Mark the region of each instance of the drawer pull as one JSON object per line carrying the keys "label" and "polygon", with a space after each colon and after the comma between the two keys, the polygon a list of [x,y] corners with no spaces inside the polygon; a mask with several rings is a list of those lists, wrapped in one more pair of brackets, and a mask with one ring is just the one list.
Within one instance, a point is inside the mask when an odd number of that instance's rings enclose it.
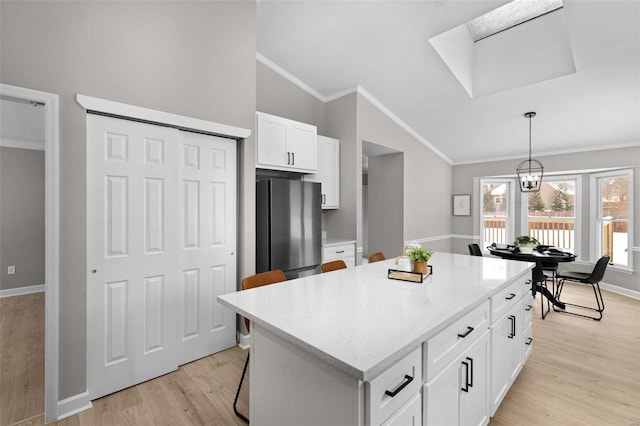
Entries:
{"label": "drawer pull", "polygon": [[527,305],[527,308],[526,306],[525,311],[530,311],[532,309],[532,305]]}
{"label": "drawer pull", "polygon": [[458,337],[463,338],[467,337],[474,329],[473,327],[468,326],[466,331],[463,333],[462,334],[458,333]]}
{"label": "drawer pull", "polygon": [[513,293],[510,293],[508,297],[507,295],[505,298],[506,300],[510,300],[512,299],[517,295]]}
{"label": "drawer pull", "polygon": [[531,345],[532,341],[532,339],[530,336],[525,343],[525,345]]}
{"label": "drawer pull", "polygon": [[340,250],[335,252],[338,253],[336,254],[343,253],[345,252],[345,250]]}
{"label": "drawer pull", "polygon": [[401,391],[409,384],[413,381],[413,377],[408,375],[405,375],[404,380],[405,381],[394,390],[392,391],[387,390],[386,389],[385,394],[391,397],[394,397]]}
{"label": "drawer pull", "polygon": [[511,324],[511,329],[510,333],[507,337],[511,339],[516,336],[516,317],[513,315],[511,315],[507,318],[510,320]]}

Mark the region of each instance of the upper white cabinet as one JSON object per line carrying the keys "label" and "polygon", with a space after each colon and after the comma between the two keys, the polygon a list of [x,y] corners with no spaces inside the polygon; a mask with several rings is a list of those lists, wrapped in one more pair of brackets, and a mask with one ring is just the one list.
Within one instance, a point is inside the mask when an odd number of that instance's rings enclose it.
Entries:
{"label": "upper white cabinet", "polygon": [[257,138],[256,150],[257,152],[256,168],[290,171],[306,173],[315,173],[317,169],[317,130],[315,126],[268,114],[257,112],[257,124],[256,128]]}
{"label": "upper white cabinet", "polygon": [[316,174],[306,176],[305,180],[321,183],[322,203],[322,209],[339,209],[339,140],[319,135],[317,137],[317,159],[318,161]]}

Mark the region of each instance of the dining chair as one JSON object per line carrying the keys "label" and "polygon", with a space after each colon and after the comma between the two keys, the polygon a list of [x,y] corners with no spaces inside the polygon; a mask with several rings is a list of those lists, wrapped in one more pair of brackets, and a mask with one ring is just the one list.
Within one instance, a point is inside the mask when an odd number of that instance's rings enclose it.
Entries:
{"label": "dining chair", "polygon": [[386,260],[386,258],[382,252],[375,252],[369,256],[369,263],[372,263],[380,261]]}
{"label": "dining chair", "polygon": [[[550,299],[545,296],[552,294],[548,291],[547,282],[548,280],[553,279],[546,274],[545,275],[541,260],[536,260],[536,266],[532,270],[532,294],[535,299],[536,292],[540,292],[541,308],[541,316],[543,321],[550,310]],[[545,313],[544,302],[545,298],[547,302],[547,308]]]}
{"label": "dining chair", "polygon": [[560,300],[565,280],[591,285],[595,294],[596,307],[582,305],[569,303],[562,301],[565,305],[592,311],[597,312],[598,316],[585,315],[580,313],[563,310],[559,310],[554,307],[554,311],[563,312],[569,314],[593,319],[599,321],[603,318],[604,303],[599,284],[603,277],[610,260],[610,256],[604,255],[596,263],[591,272],[563,271],[557,274],[558,283],[556,291],[556,299]]}
{"label": "dining chair", "polygon": [[471,243],[473,244],[469,244],[468,247],[470,255],[475,256],[483,257],[482,250],[481,250],[479,245],[475,243]]}
{"label": "dining chair", "polygon": [[346,269],[347,267],[346,263],[342,260],[338,259],[339,260],[336,260],[324,263],[321,266],[322,272],[325,273],[341,269]]}
{"label": "dining chair", "polygon": [[[285,281],[288,280],[282,270],[273,270],[260,273],[246,277],[241,282],[242,290],[245,290],[253,288]],[[249,363],[250,351],[247,356],[233,404],[233,408],[236,415],[249,424],[249,419],[239,412],[237,408],[237,403],[248,365]],[[245,318],[244,319],[247,330],[250,330],[250,323],[249,319]]]}

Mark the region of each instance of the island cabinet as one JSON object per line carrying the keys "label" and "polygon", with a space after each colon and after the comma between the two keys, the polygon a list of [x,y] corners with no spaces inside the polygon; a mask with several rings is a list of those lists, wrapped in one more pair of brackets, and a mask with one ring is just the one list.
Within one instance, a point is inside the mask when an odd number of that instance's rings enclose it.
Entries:
{"label": "island cabinet", "polygon": [[317,169],[317,130],[316,126],[260,112],[256,112],[256,168],[309,173],[315,173]]}
{"label": "island cabinet", "polygon": [[[530,280],[524,277],[491,298],[492,313],[491,334],[491,415],[493,415],[522,368],[528,348],[531,348],[531,340],[525,337],[526,332],[531,335],[531,305],[530,292],[526,291],[531,288]],[[525,310],[524,302],[526,299],[529,310]],[[525,291],[529,294],[524,297]]]}
{"label": "island cabinet", "polygon": [[319,135],[317,137],[317,173],[304,176],[304,180],[308,181],[321,183],[321,190],[322,198],[321,203],[322,209],[339,209],[339,140]]}
{"label": "island cabinet", "polygon": [[[221,303],[251,320],[250,397],[250,420],[252,425],[351,425],[355,426],[404,425],[487,425],[494,402],[502,401],[492,394],[495,378],[505,385],[495,383],[501,394],[505,393],[524,360],[524,334],[528,328],[522,321],[527,311],[523,300],[524,284],[533,264],[521,262],[435,252],[430,262],[437,271],[420,284],[387,279],[387,271],[395,265],[393,259],[306,277],[217,297]],[[517,337],[519,350],[510,344]]]}

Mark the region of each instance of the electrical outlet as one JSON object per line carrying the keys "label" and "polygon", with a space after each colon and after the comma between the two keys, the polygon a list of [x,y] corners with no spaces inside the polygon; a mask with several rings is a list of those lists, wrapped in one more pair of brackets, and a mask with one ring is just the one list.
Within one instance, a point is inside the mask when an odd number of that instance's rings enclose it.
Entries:
{"label": "electrical outlet", "polygon": [[8,275],[15,274],[15,266],[8,266],[8,272],[6,273],[10,274]]}

